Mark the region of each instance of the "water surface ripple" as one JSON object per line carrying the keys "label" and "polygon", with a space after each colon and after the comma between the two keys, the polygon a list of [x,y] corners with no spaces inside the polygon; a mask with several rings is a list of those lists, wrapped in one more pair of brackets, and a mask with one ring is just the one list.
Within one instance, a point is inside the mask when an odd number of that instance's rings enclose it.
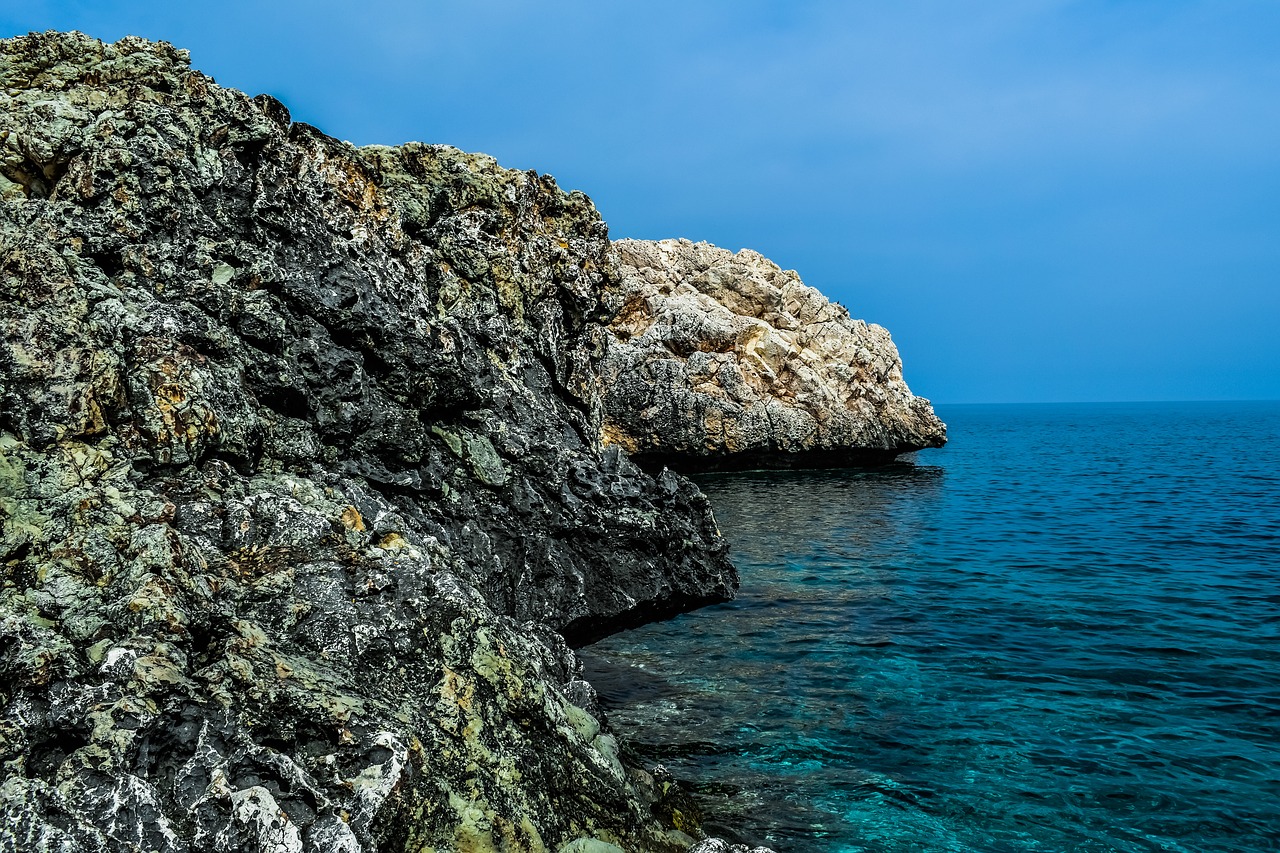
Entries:
{"label": "water surface ripple", "polygon": [[693,782],[717,823],[783,851],[1280,851],[1280,403],[940,407],[952,444],[885,472],[723,474],[702,479],[744,578],[739,600],[611,638],[584,651],[588,671],[617,726],[644,757]]}

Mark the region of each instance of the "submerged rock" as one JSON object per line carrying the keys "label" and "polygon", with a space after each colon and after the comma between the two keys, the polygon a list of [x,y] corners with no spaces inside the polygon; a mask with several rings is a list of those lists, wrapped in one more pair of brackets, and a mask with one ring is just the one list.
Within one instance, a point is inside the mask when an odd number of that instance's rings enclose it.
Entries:
{"label": "submerged rock", "polygon": [[769,848],[759,847],[751,848],[744,844],[733,844],[717,838],[709,838],[695,845],[688,853],[772,853]]}
{"label": "submerged rock", "polygon": [[560,191],[550,177],[500,168],[491,158],[433,145],[357,148],[295,122],[276,100],[225,89],[189,67],[186,52],[131,37],[109,46],[79,34],[47,34],[0,41],[0,828],[0,851],[295,851],[684,849],[693,839],[652,816],[661,785],[621,762],[568,645],[731,595],[737,579],[702,493],[673,472],[649,477],[615,447],[604,449],[600,370],[614,261],[604,224],[585,195]]}
{"label": "submerged rock", "polygon": [[607,441],[623,447],[639,461],[685,469],[777,467],[817,467],[883,463],[907,452],[945,444],[945,428],[926,399],[914,396],[903,379],[901,361],[887,329],[850,318],[847,310],[801,282],[798,276],[748,249],[735,254],[708,244],[679,240],[651,241],[619,240],[614,244],[622,275],[610,285],[608,296],[614,314],[604,372]]}

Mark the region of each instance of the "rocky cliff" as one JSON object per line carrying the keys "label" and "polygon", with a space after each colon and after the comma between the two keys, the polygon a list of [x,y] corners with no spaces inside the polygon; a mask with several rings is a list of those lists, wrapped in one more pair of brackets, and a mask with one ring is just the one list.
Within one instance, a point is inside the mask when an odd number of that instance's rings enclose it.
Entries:
{"label": "rocky cliff", "polygon": [[[131,37],[109,46],[79,34],[43,33],[0,43],[0,851],[557,851],[561,853],[686,850],[695,840],[698,810],[661,769],[627,766],[570,648],[616,630],[731,597],[738,581],[703,495],[661,462],[704,467],[877,461],[945,439],[928,403],[910,394],[887,332],[861,323],[758,255],[681,242],[609,242],[603,221],[584,194],[561,192],[552,179],[437,144],[357,148],[295,121],[278,101],[222,88],[189,67],[186,52]],[[697,851],[742,850],[708,838]]]}
{"label": "rocky cliff", "polygon": [[499,168],[492,159],[430,144],[357,149],[294,121],[279,102],[218,87],[170,46],[130,38],[109,46],[80,35],[42,34],[0,42],[0,803],[0,851],[294,851],[683,849],[694,829],[679,803],[659,803],[670,783],[621,763],[567,645],[731,595],[737,580],[703,496],[679,475],[647,476],[616,447],[604,448],[600,372],[615,267],[605,226],[585,195],[561,192],[549,177]]}
{"label": "rocky cliff", "polygon": [[884,463],[903,453],[944,444],[947,432],[927,400],[913,395],[903,379],[901,359],[886,329],[850,318],[847,311],[759,254],[746,249],[736,254],[710,245],[682,240],[648,241],[622,240],[615,242],[621,275],[608,286],[608,301],[613,316],[604,371],[606,419],[605,438],[656,468],[666,464],[682,470],[772,467],[819,467]]}

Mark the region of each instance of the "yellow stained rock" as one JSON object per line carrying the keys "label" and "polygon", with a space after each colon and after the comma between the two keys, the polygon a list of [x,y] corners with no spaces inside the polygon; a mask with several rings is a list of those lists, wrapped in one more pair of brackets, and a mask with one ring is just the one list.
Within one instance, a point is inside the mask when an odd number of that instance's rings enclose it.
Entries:
{"label": "yellow stained rock", "polygon": [[345,527],[352,530],[363,531],[366,529],[362,516],[355,506],[348,506],[343,510],[340,518]]}

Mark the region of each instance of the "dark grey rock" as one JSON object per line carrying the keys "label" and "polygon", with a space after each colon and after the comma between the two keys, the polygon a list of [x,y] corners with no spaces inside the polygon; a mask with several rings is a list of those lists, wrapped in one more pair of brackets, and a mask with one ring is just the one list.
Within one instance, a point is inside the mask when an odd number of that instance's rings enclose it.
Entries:
{"label": "dark grey rock", "polygon": [[218,87],[175,48],[130,37],[110,46],[78,34],[45,33],[0,42],[0,710],[0,851],[556,850],[572,842],[645,850],[684,849],[691,839],[653,818],[645,773],[621,765],[569,645],[732,595],[737,580],[703,495],[670,471],[654,480],[601,440],[600,364],[608,315],[601,296],[616,273],[605,226],[585,195],[561,192],[550,177],[502,169],[490,158],[432,145],[358,149],[295,122],[279,102]]}

